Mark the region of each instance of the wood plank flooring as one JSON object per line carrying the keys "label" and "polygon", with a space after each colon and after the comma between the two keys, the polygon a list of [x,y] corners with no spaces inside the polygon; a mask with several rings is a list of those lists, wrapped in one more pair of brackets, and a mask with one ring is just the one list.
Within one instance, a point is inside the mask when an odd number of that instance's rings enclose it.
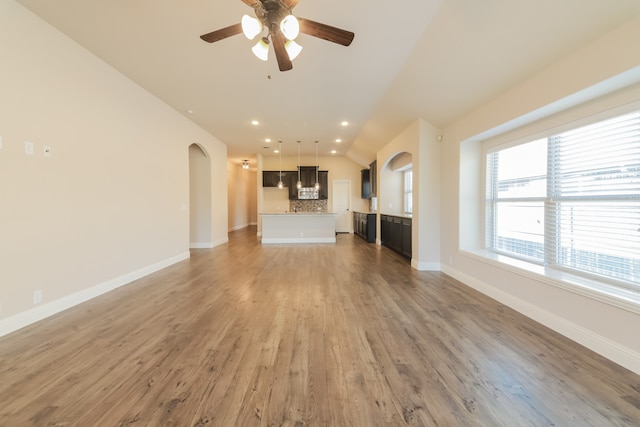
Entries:
{"label": "wood plank flooring", "polygon": [[352,235],[339,235],[337,245],[288,245],[260,246],[254,227],[231,233],[229,243],[210,250],[194,250],[190,259],[0,339],[0,426],[472,426],[640,426],[640,377],[618,366],[442,274],[412,270],[404,257]]}

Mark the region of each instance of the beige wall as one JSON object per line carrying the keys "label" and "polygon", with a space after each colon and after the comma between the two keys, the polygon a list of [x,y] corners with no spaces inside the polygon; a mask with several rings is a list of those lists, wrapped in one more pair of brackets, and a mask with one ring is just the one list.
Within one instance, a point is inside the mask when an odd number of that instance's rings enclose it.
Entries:
{"label": "beige wall", "polygon": [[640,80],[640,19],[636,18],[608,35],[585,46],[517,87],[443,130],[441,186],[442,270],[481,291],[623,365],[640,373],[640,342],[636,328],[630,326],[640,324],[640,306],[575,287],[570,287],[525,270],[497,264],[475,254],[474,250],[482,244],[483,194],[482,140],[502,136],[504,140],[529,135],[583,117],[587,117],[640,99],[640,90],[636,87],[602,97],[606,93]]}
{"label": "beige wall", "polygon": [[228,220],[228,227],[229,231],[238,230],[257,223],[257,219],[256,176],[257,175],[255,169],[244,170],[241,165],[229,161],[227,162],[228,192],[228,207],[229,211]]}
{"label": "beige wall", "polygon": [[[413,172],[413,208],[412,231],[412,256],[411,265],[418,270],[440,270],[440,193],[440,171],[441,145],[439,141],[440,131],[422,119],[416,121],[386,145],[377,153],[378,175],[378,201],[380,213],[399,214],[404,213],[403,177],[401,172],[395,172],[391,170],[394,164],[400,165],[405,164],[410,156]],[[378,239],[380,235],[380,225],[378,220]]]}
{"label": "beige wall", "polygon": [[[211,240],[214,245],[227,241],[226,146],[13,1],[2,1],[0,5],[0,51],[2,55],[0,78],[0,135],[3,141],[0,157],[0,335],[95,296],[189,256],[189,145],[199,143],[211,161],[211,187],[215,203],[211,203]],[[34,142],[34,155],[25,155],[24,141]],[[34,294],[39,291],[42,301],[34,304]],[[44,156],[44,146],[51,147],[51,156]]]}

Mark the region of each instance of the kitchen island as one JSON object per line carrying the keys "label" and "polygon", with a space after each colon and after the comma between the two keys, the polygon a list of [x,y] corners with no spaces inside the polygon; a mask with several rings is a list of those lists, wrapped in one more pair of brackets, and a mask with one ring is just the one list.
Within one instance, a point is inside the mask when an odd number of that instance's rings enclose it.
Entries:
{"label": "kitchen island", "polygon": [[261,213],[262,221],[262,237],[261,241],[263,244],[284,243],[336,243],[335,220],[335,213],[329,212],[284,212],[282,213]]}

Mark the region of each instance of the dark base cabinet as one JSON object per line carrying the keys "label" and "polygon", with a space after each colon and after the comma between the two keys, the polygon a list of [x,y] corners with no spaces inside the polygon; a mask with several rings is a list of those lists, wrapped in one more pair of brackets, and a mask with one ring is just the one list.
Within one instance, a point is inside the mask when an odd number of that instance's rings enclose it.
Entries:
{"label": "dark base cabinet", "polygon": [[412,256],[412,233],[411,229],[412,225],[412,219],[410,218],[388,215],[381,215],[381,241],[382,245],[386,246],[395,251],[409,258]]}
{"label": "dark base cabinet", "polygon": [[353,212],[354,229],[354,233],[364,239],[369,243],[375,243],[376,237],[376,213],[369,213]]}

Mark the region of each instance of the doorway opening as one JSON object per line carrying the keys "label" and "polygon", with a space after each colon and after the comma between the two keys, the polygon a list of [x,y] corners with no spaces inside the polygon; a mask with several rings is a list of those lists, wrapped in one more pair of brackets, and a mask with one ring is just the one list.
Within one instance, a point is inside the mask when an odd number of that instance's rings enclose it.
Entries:
{"label": "doorway opening", "polygon": [[189,146],[189,176],[190,198],[190,205],[189,248],[213,248],[211,222],[211,169],[209,157],[204,149],[196,143]]}

